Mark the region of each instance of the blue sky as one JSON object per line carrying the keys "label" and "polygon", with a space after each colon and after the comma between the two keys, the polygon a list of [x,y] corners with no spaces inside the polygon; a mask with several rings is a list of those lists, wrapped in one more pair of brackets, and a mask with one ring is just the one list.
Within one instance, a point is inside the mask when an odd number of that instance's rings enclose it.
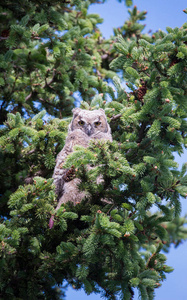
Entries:
{"label": "blue sky", "polygon": [[[144,10],[147,11],[147,15],[146,20],[142,21],[142,24],[146,24],[145,32],[147,32],[151,29],[154,31],[159,30],[157,29],[165,30],[167,26],[174,28],[175,27],[181,27],[187,20],[187,15],[182,10],[186,8],[187,4],[186,0],[158,0],[154,1],[148,0],[134,0],[134,3],[140,11]],[[121,4],[116,0],[109,0],[103,4],[92,4],[89,10],[89,13],[96,13],[100,15],[104,20],[103,24],[99,26],[105,38],[109,38],[113,33],[113,28],[121,26],[128,17],[129,15],[126,7],[123,2]]]}
{"label": "blue sky", "polygon": [[[187,0],[155,0],[157,1],[149,0],[134,0],[134,3],[140,11],[145,10],[147,11],[147,18],[141,24],[146,24],[145,33],[150,30],[155,31],[159,29],[166,31],[166,27],[181,27],[187,20],[187,16],[183,11],[187,6]],[[183,300],[187,299],[187,241],[176,249],[172,246],[170,251],[167,255],[167,264],[175,269],[174,272],[167,275],[167,279],[163,283],[162,287],[156,290],[156,295],[155,300]],[[105,38],[109,38],[113,33],[113,28],[121,26],[128,17],[127,9],[123,2],[121,3],[117,2],[117,0],[109,0],[104,4],[95,4],[90,6],[89,13],[97,13],[105,20],[99,27]],[[99,295],[92,294],[88,296],[82,291],[76,291],[69,287],[66,296],[66,300],[73,300],[77,299],[86,300],[102,300]],[[185,162],[187,162],[187,152],[186,150],[180,158],[177,154],[176,159],[180,166]],[[187,213],[187,199],[182,199],[182,214]],[[134,300],[138,300],[138,295],[136,292]]]}

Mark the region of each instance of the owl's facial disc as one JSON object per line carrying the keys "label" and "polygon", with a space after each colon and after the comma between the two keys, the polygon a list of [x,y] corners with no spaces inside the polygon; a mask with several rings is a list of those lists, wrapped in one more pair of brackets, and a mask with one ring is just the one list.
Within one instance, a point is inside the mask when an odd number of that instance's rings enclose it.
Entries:
{"label": "owl's facial disc", "polygon": [[88,124],[85,129],[86,129],[86,132],[88,136],[91,136],[93,134],[94,130],[94,129],[91,124]]}
{"label": "owl's facial disc", "polygon": [[108,128],[106,116],[105,116],[103,111],[101,110],[96,110],[90,111],[79,109],[75,109],[74,112],[74,114],[72,122],[70,125],[71,132],[72,130],[78,129],[82,130],[85,134],[91,137],[91,136],[96,135],[102,132],[103,133],[107,133],[109,129]]}
{"label": "owl's facial disc", "polygon": [[85,132],[86,132],[88,136],[92,136],[91,135],[96,133],[96,132],[100,131],[99,128],[101,124],[102,123],[98,120],[99,121],[94,121],[93,123],[89,122],[91,123],[86,124],[85,128]]}
{"label": "owl's facial disc", "polygon": [[99,120],[98,122],[94,122],[94,124],[93,124],[90,122],[83,121],[82,119],[78,121],[78,123],[81,128],[81,130],[82,130],[89,136],[90,136],[94,133],[96,126],[97,128],[100,124]]}

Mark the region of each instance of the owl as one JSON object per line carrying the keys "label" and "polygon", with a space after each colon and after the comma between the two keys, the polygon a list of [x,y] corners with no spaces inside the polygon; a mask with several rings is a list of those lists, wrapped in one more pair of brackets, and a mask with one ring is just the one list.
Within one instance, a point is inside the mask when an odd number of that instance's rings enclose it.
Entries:
{"label": "owl", "polygon": [[58,155],[56,160],[56,164],[53,175],[56,192],[58,200],[58,204],[55,210],[58,210],[62,204],[71,201],[75,205],[81,201],[85,197],[86,193],[77,189],[80,182],[80,179],[71,176],[73,172],[73,168],[68,170],[63,168],[64,163],[68,155],[74,151],[74,145],[80,145],[86,148],[91,140],[107,140],[112,141],[111,130],[106,117],[104,110],[100,109],[91,111],[85,110],[76,107],[73,111],[73,117],[68,129],[68,134],[65,143],[64,147]]}

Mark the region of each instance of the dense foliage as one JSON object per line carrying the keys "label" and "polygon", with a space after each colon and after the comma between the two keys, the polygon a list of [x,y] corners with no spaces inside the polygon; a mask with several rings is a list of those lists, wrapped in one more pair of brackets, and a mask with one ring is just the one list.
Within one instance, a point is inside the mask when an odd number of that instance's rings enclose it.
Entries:
{"label": "dense foliage", "polygon": [[[1,189],[0,216],[0,299],[60,299],[64,297],[65,285],[70,284],[76,289],[83,287],[87,295],[93,292],[100,293],[108,299],[133,299],[134,288],[138,288],[141,300],[154,299],[154,290],[159,287],[172,268],[166,265],[166,257],[161,249],[167,252],[172,242],[178,245],[187,237],[187,230],[183,227],[187,219],[180,217],[181,208],[180,197],[187,197],[187,164],[184,164],[180,172],[174,158],[174,152],[182,153],[187,144],[187,71],[186,67],[187,55],[187,23],[180,28],[167,28],[167,32],[159,31],[150,35],[142,33],[144,27],[140,21],[145,19],[147,13],[138,11],[135,6],[129,10],[129,18],[120,28],[114,29],[114,35],[108,40],[104,39],[97,26],[103,20],[97,15],[88,13],[89,6],[96,1],[65,1],[49,0],[39,1],[29,0],[23,1],[2,0],[0,4],[0,88],[1,92],[0,109],[0,146]],[[112,129],[113,142],[92,142],[87,150],[78,146],[75,152],[67,158],[65,168],[75,168],[77,177],[83,179],[79,188],[89,192],[90,196],[74,207],[71,203],[64,205],[56,212],[55,208],[57,203],[52,176],[56,155],[63,147],[73,107],[81,103],[81,108],[88,109],[104,108]],[[54,227],[49,229],[50,216],[54,216]],[[103,177],[103,184],[97,184],[97,178],[101,173]],[[126,6],[132,6],[132,1],[126,1]],[[87,164],[92,164],[95,168],[87,169]]]}

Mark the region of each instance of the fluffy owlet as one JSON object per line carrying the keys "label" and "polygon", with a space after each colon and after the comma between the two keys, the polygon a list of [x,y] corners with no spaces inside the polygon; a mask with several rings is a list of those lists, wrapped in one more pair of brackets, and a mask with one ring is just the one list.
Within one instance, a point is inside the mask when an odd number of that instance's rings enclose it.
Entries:
{"label": "fluffy owlet", "polygon": [[72,179],[68,174],[69,172],[71,175],[71,170],[63,169],[63,165],[67,156],[73,152],[74,145],[80,145],[84,147],[88,147],[90,140],[95,139],[100,139],[112,141],[111,130],[106,117],[104,110],[100,109],[91,111],[85,110],[76,107],[73,111],[73,118],[69,126],[68,130],[68,134],[65,143],[64,147],[58,155],[56,160],[56,164],[53,175],[54,181],[56,188],[56,193],[59,201],[56,210],[60,208],[61,204],[66,202],[71,201],[75,204],[79,202],[84,198],[85,194],[84,192],[79,191],[78,186],[77,186],[81,181],[77,178]]}

